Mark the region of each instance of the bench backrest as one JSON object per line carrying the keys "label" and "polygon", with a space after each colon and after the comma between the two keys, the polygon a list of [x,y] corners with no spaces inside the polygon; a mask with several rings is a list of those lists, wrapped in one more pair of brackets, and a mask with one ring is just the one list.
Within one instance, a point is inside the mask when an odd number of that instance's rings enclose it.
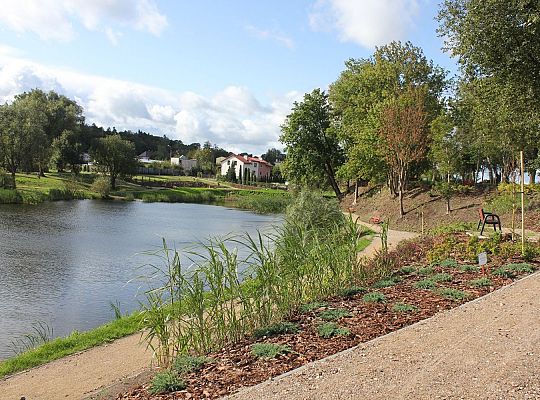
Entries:
{"label": "bench backrest", "polygon": [[485,217],[485,215],[483,209],[484,208],[479,208],[478,211],[480,220],[482,220],[483,221]]}

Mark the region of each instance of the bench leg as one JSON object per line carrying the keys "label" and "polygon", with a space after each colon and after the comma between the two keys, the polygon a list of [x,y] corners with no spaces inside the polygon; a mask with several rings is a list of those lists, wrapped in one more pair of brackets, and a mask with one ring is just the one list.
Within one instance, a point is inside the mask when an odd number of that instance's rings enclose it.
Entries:
{"label": "bench leg", "polygon": [[485,220],[482,225],[482,230],[481,228],[480,236],[482,236],[485,225]]}

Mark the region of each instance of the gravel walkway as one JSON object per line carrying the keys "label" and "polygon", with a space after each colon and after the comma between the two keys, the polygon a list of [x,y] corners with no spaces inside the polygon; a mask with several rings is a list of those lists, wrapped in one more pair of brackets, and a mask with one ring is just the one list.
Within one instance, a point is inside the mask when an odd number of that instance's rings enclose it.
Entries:
{"label": "gravel walkway", "polygon": [[540,399],[540,273],[536,273],[489,295],[372,341],[323,360],[318,361],[279,377],[231,396],[229,400],[280,399],[297,400],[356,399]]}

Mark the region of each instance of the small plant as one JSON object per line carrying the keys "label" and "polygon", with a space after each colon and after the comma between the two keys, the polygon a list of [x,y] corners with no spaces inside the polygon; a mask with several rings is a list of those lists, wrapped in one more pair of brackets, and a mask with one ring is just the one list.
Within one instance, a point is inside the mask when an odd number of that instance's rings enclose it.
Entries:
{"label": "small plant", "polygon": [[93,183],[91,186],[91,190],[99,194],[104,199],[109,197],[111,189],[110,182],[108,178],[101,176],[103,177],[98,177]]}
{"label": "small plant", "polygon": [[386,301],[386,297],[382,293],[378,292],[372,292],[365,294],[363,297],[363,301],[369,303],[383,303]]}
{"label": "small plant", "polygon": [[373,288],[383,288],[393,286],[398,283],[398,280],[395,278],[386,278],[388,279],[383,279],[377,282],[372,285]]}
{"label": "small plant", "polygon": [[436,287],[436,283],[433,281],[429,279],[424,279],[414,283],[414,287],[417,289],[430,290],[434,289]]}
{"label": "small plant", "polygon": [[461,265],[457,268],[461,271],[464,272],[477,272],[479,269],[479,267],[475,265],[466,264],[465,265]]}
{"label": "small plant", "polygon": [[275,358],[279,355],[290,353],[291,351],[290,347],[285,345],[281,345],[270,343],[257,343],[253,344],[251,349],[254,356],[258,358]]}
{"label": "small plant", "polygon": [[328,306],[328,303],[324,302],[311,302],[313,303],[308,303],[301,306],[300,309],[302,312],[306,313],[315,311],[319,309],[324,308]]}
{"label": "small plant", "polygon": [[488,287],[492,285],[492,283],[490,279],[486,277],[482,277],[482,278],[475,279],[470,281],[469,284],[470,286],[475,287]]}
{"label": "small plant", "polygon": [[184,355],[176,358],[173,364],[173,369],[180,375],[187,374],[191,372],[197,371],[202,368],[203,365],[214,362],[212,358],[201,356],[194,356]]}
{"label": "small plant", "polygon": [[408,275],[414,273],[416,270],[416,268],[412,266],[403,266],[399,271],[400,273],[404,275]]}
{"label": "small plant", "polygon": [[404,303],[395,303],[392,308],[392,311],[398,313],[418,312],[418,309],[416,306]]}
{"label": "small plant", "polygon": [[493,275],[510,278],[512,278],[520,274],[526,273],[530,273],[534,272],[535,268],[533,265],[526,263],[509,263],[494,270]]}
{"label": "small plant", "polygon": [[438,273],[433,275],[428,279],[434,282],[450,282],[453,280],[453,276],[451,274],[445,273]]}
{"label": "small plant", "polygon": [[366,288],[362,287],[352,286],[354,287],[347,288],[340,291],[340,295],[347,298],[352,297],[358,294],[366,292],[367,290]]}
{"label": "small plant", "polygon": [[451,300],[460,301],[466,299],[470,294],[466,292],[459,290],[451,288],[441,288],[436,292],[441,296]]}
{"label": "small plant", "polygon": [[348,336],[351,334],[350,330],[344,328],[340,328],[337,324],[332,322],[330,322],[319,325],[317,329],[318,335],[323,338],[329,338],[335,336]]}
{"label": "small plant", "polygon": [[265,337],[275,336],[275,335],[291,333],[297,333],[299,330],[298,325],[290,322],[282,322],[255,330],[254,337],[258,339]]}
{"label": "small plant", "polygon": [[445,268],[456,268],[458,265],[457,261],[453,259],[449,259],[449,258],[444,260],[439,263],[440,267]]}
{"label": "small plant", "polygon": [[166,372],[161,372],[155,375],[150,384],[149,391],[152,394],[159,394],[178,391],[186,388],[186,385],[184,381],[174,373],[169,371],[164,371]]}
{"label": "small plant", "polygon": [[350,313],[347,309],[337,308],[339,309],[334,309],[326,310],[322,312],[319,314],[320,318],[324,319],[325,320],[338,320],[344,317],[348,317],[352,315]]}
{"label": "small plant", "polygon": [[424,276],[430,275],[434,273],[434,269],[431,267],[423,267],[418,270],[418,274]]}

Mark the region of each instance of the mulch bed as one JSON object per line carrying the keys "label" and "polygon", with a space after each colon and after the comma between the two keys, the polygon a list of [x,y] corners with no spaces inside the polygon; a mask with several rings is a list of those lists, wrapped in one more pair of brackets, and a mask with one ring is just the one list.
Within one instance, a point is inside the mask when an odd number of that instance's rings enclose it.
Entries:
{"label": "mulch bed", "polygon": [[[392,286],[368,290],[382,293],[386,298],[385,303],[366,303],[363,299],[364,292],[350,297],[342,297],[338,296],[328,299],[325,306],[308,312],[300,312],[288,321],[298,324],[300,331],[295,334],[285,334],[261,339],[247,338],[242,342],[207,355],[216,361],[206,365],[199,371],[185,376],[184,380],[187,384],[187,389],[173,393],[157,395],[152,395],[147,392],[148,385],[144,385],[118,396],[116,400],[135,399],[214,399],[237,391],[244,387],[251,386],[311,362],[328,356],[427,318],[443,310],[447,310],[498,289],[521,277],[517,275],[514,279],[495,276],[488,272],[484,276],[481,271],[464,272],[457,268],[434,266],[434,273],[447,273],[453,276],[452,282],[438,282],[436,286],[461,290],[469,294],[465,300],[454,300],[443,297],[434,290],[415,289],[414,283],[428,277],[413,273],[396,273],[399,282]],[[320,311],[339,308],[348,310],[351,315],[335,321],[340,327],[350,329],[350,336],[336,336],[326,339],[319,336],[316,328],[325,321],[320,318]],[[293,351],[273,359],[261,359],[254,356],[251,351],[251,346],[258,342],[272,343],[289,346]],[[429,239],[427,243],[418,243],[416,252],[409,257],[409,262],[401,265],[425,266],[424,256],[425,250],[434,244]],[[394,312],[391,307],[398,302],[416,306],[417,312]],[[486,287],[472,287],[469,282],[485,276],[491,280],[491,285]],[[522,262],[518,258],[503,260],[493,257],[490,261],[491,268],[510,262]],[[464,235],[456,235],[459,241],[468,240]]]}

